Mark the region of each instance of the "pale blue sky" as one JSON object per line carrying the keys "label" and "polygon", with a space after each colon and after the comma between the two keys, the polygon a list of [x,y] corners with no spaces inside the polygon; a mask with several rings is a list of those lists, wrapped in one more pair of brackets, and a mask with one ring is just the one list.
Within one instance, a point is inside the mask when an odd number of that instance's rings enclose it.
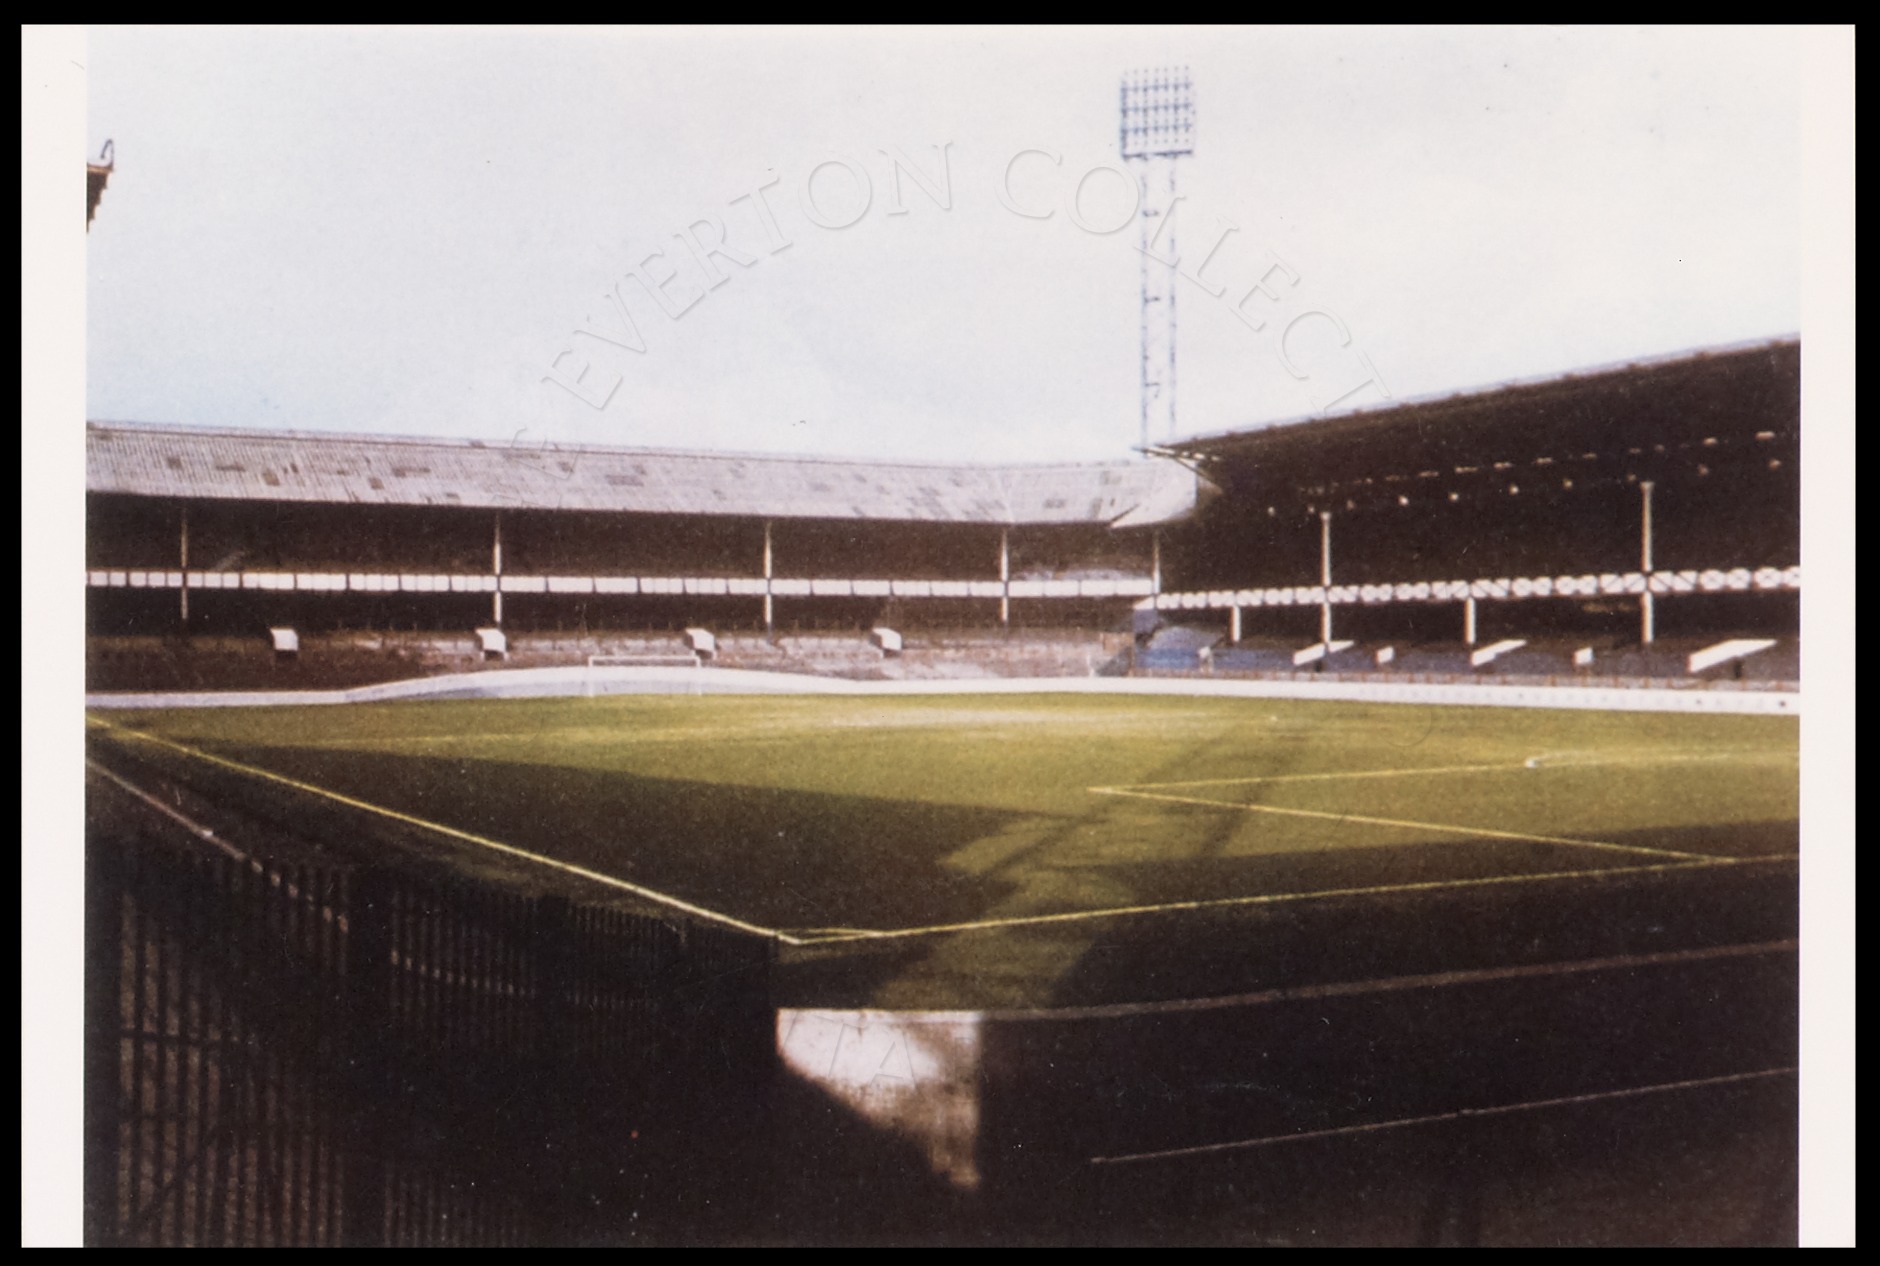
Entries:
{"label": "pale blue sky", "polygon": [[[933,458],[1093,458],[1125,454],[1138,436],[1138,257],[1134,227],[1106,236],[1012,213],[998,196],[1008,160],[1031,148],[1011,182],[1022,207],[1058,206],[1078,174],[1116,159],[1117,80],[1130,67],[1187,63],[1199,99],[1196,152],[1181,163],[1180,249],[1193,267],[1228,220],[1237,226],[1205,273],[1224,297],[1181,282],[1178,411],[1193,434],[1313,413],[1363,378],[1359,350],[1398,399],[1799,329],[1797,72],[1794,36],[1781,31],[1473,30],[810,33],[142,30],[93,28],[88,55],[91,146],[114,139],[118,166],[89,239],[88,413],[95,418]],[[708,216],[749,259],[675,321],[630,280],[623,287],[644,354],[571,332],[607,314],[599,299],[656,249],[683,270],[668,290],[682,302],[697,291],[697,266],[672,235]],[[805,175],[837,156],[871,164],[872,205],[852,228],[818,228],[801,202]],[[945,211],[903,177],[904,215],[890,215],[889,148],[936,172],[944,143],[953,187]],[[621,384],[598,411],[540,376],[561,352]],[[777,174],[769,199],[788,249],[771,255],[744,193]],[[1245,309],[1272,317],[1257,334],[1230,310],[1277,258],[1290,267]],[[1289,344],[1308,379],[1289,376],[1275,351],[1283,323],[1315,308],[1338,320],[1303,321]],[[814,186],[822,208],[839,215],[851,194],[844,171],[826,166]],[[1108,176],[1087,183],[1087,218],[1117,220]],[[1364,386],[1345,405],[1384,399]]]}

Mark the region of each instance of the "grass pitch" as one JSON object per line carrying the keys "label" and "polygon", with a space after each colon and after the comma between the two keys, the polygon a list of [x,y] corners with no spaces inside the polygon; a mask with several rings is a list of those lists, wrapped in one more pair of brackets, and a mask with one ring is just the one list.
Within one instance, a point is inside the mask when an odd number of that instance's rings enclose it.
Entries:
{"label": "grass pitch", "polygon": [[[1185,928],[1337,893],[1379,899],[1608,872],[1664,873],[1793,855],[1798,841],[1797,727],[1794,718],[1532,710],[1231,699],[1052,695],[983,697],[624,697],[113,713],[102,721],[164,740],[460,832],[619,878],[665,897],[787,935],[800,975],[827,1004],[1030,1005],[1091,996],[1065,984],[1152,924]],[[1140,978],[1133,993],[1180,991],[1193,983]]]}

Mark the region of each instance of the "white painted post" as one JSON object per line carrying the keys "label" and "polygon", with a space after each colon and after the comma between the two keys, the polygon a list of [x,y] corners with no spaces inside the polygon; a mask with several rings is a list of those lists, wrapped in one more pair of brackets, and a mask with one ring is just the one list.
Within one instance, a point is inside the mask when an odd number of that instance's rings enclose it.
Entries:
{"label": "white painted post", "polygon": [[1230,642],[1237,645],[1242,639],[1242,609],[1236,604],[1230,608]]}
{"label": "white painted post", "polygon": [[1654,597],[1650,588],[1650,578],[1654,567],[1653,554],[1652,495],[1654,484],[1648,480],[1640,484],[1642,497],[1641,508],[1641,569],[1646,579],[1646,587],[1640,596],[1641,644],[1650,645],[1655,638],[1655,618]]}
{"label": "white painted post", "polygon": [[1002,527],[1000,537],[1000,553],[999,564],[1001,585],[1000,618],[1002,626],[1009,625],[1010,583],[1009,548],[1009,530]]}
{"label": "white painted post", "polygon": [[1641,527],[1641,570],[1649,575],[1654,566],[1653,557],[1652,495],[1654,485],[1651,481],[1641,482],[1642,504]]}
{"label": "white painted post", "polygon": [[1477,626],[1476,599],[1471,596],[1464,599],[1464,638],[1466,644],[1473,646],[1477,640]]}
{"label": "white painted post", "polygon": [[1331,538],[1331,527],[1332,515],[1330,511],[1325,511],[1320,514],[1322,527],[1321,538],[1321,584],[1323,591],[1321,615],[1320,644],[1327,646],[1331,643],[1333,634],[1330,588],[1332,583]]}
{"label": "white painted post", "polygon": [[495,587],[492,593],[492,623],[499,628],[503,622],[503,606],[501,580],[503,569],[502,530],[501,511],[495,511],[493,521],[492,567],[495,580]]}
{"label": "white painted post", "polygon": [[766,520],[764,524],[763,565],[764,590],[763,605],[763,617],[766,633],[774,632],[772,521]]}
{"label": "white painted post", "polygon": [[186,628],[189,620],[188,583],[189,565],[189,547],[187,503],[180,510],[179,556],[182,582],[179,611],[181,624]]}

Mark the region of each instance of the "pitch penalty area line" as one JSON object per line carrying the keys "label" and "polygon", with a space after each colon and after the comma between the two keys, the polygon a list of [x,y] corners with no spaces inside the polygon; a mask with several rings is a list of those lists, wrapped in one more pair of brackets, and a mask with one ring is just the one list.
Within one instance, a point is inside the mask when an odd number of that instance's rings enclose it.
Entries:
{"label": "pitch penalty area line", "polygon": [[1427,831],[1465,836],[1581,847],[1643,855],[1706,861],[1719,860],[1708,855],[1676,850],[1502,830],[1493,828],[1464,826],[1348,813],[1240,803],[1144,791],[1120,787],[1092,787],[1087,790],[1094,794],[1187,804],[1215,808]]}
{"label": "pitch penalty area line", "polygon": [[1131,791],[1277,783],[1359,780],[1482,773],[1582,770],[1599,768],[1730,762],[1767,758],[1764,753],[1731,751],[1673,754],[1653,754],[1629,757],[1584,756],[1571,752],[1544,752],[1520,761],[1361,770],[1338,770],[1303,773],[1119,784],[1114,789]]}
{"label": "pitch penalty area line", "polygon": [[633,894],[645,900],[746,932],[773,937],[796,947],[806,942],[779,930],[759,926],[622,879],[360,799],[258,767],[239,762],[148,733],[89,717],[89,723],[103,730],[145,741],[212,765],[285,786],[394,821],[402,823]]}
{"label": "pitch penalty area line", "polygon": [[1479,764],[1428,767],[1412,767],[1376,770],[1339,771],[1194,780],[1184,780],[1120,785],[1112,790],[1134,791],[1141,789],[1177,788],[1295,782],[1371,779],[1451,774],[1503,772],[1533,768],[1524,762],[1516,763]]}

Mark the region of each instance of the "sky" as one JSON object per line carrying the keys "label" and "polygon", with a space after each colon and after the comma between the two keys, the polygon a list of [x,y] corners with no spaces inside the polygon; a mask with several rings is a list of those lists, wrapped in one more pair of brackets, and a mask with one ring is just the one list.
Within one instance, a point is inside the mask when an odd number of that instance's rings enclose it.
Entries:
{"label": "sky", "polygon": [[1798,37],[1782,30],[1532,29],[933,31],[90,30],[86,66],[90,152],[112,140],[117,164],[87,243],[87,415],[98,419],[942,460],[1100,459],[1126,455],[1139,440],[1139,236],[1117,157],[1118,80],[1128,69],[1185,64],[1196,86],[1196,147],[1177,163],[1178,432],[1209,433],[1799,330]]}

